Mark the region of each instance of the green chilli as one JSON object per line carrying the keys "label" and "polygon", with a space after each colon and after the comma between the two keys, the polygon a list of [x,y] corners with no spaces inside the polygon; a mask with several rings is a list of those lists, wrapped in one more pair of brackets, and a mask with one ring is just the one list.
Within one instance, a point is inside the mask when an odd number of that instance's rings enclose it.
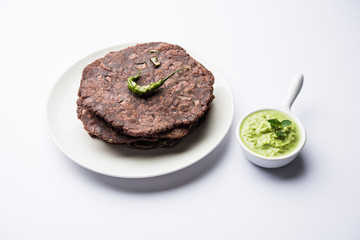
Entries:
{"label": "green chilli", "polygon": [[130,76],[127,80],[127,84],[130,91],[139,96],[147,96],[151,94],[158,88],[164,84],[164,82],[178,72],[185,69],[189,69],[185,67],[172,72],[171,74],[164,78],[152,83],[148,85],[143,86],[139,86],[135,81],[139,78],[142,71],[141,68],[139,71],[137,75],[135,76]]}

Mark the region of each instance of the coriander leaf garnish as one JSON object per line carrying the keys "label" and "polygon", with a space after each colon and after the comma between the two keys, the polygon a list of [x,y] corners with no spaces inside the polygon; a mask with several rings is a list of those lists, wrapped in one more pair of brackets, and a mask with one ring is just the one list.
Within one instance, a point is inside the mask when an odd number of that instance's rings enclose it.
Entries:
{"label": "coriander leaf garnish", "polygon": [[279,120],[275,119],[269,119],[268,122],[270,123],[271,127],[276,129],[277,128],[281,125],[281,122]]}
{"label": "coriander leaf garnish", "polygon": [[281,126],[284,127],[291,125],[292,122],[289,120],[284,120],[281,122]]}
{"label": "coriander leaf garnish", "polygon": [[281,130],[280,130],[276,132],[276,135],[279,137],[285,137],[285,133]]}
{"label": "coriander leaf garnish", "polygon": [[280,122],[278,119],[268,119],[269,124],[270,122],[271,127],[274,131],[277,136],[277,137],[282,138],[286,136],[286,135],[283,130],[284,130],[285,127],[290,126],[292,122],[289,120],[284,120]]}

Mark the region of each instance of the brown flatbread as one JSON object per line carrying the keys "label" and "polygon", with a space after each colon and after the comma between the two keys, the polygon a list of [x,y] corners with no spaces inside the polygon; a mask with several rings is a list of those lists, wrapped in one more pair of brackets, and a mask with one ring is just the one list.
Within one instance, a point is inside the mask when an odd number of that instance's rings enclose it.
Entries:
{"label": "brown flatbread", "polygon": [[[112,52],[90,64],[84,69],[78,94],[84,107],[103,119],[114,128],[120,130],[123,134],[135,137],[145,137],[169,131],[179,126],[191,126],[201,118],[208,109],[213,99],[213,89],[214,77],[206,68],[186,53],[184,49],[176,45],[158,42],[141,44],[116,52]],[[190,69],[181,71],[168,80],[152,95],[145,98],[134,95],[127,87],[127,78],[136,75],[139,69],[142,69],[142,74],[137,83],[141,85],[145,85],[167,76],[172,72],[186,66]],[[150,60],[153,55],[157,57],[161,64],[158,68],[154,67]],[[151,53],[150,50],[155,50],[159,53]]]}

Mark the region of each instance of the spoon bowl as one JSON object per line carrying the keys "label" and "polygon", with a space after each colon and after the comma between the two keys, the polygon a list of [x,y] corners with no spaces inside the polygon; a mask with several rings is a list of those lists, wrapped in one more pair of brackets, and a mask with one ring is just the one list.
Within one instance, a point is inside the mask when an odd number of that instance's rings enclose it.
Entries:
{"label": "spoon bowl", "polygon": [[[259,166],[267,168],[276,168],[284,166],[288,164],[294,160],[303,148],[306,142],[307,134],[304,126],[300,120],[293,114],[291,112],[291,107],[293,103],[298,95],[302,87],[304,79],[302,75],[296,75],[292,80],[284,102],[281,108],[265,108],[256,110],[251,112],[243,117],[238,123],[236,129],[236,133],[237,139],[241,147],[246,158],[253,163]],[[249,116],[257,112],[264,111],[267,110],[272,110],[283,113],[293,120],[298,128],[299,134],[299,141],[295,149],[294,149],[289,153],[283,156],[275,157],[268,157],[257,154],[246,146],[241,137],[240,134],[241,127],[245,119]]]}

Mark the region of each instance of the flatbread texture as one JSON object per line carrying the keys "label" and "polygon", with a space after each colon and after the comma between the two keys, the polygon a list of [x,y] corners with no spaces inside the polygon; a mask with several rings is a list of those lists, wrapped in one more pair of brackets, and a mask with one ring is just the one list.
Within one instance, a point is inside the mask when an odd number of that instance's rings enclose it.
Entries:
{"label": "flatbread texture", "polygon": [[[110,52],[102,58],[96,60],[84,68],[78,93],[77,112],[78,118],[83,122],[85,130],[91,135],[110,143],[116,143],[131,147],[144,149],[175,146],[180,140],[191,132],[208,110],[213,99],[213,91],[214,77],[211,72],[189,55],[184,49],[179,46],[161,42],[154,42],[132,46],[120,51]],[[135,76],[141,68],[142,74],[136,83],[141,86],[149,84],[167,76],[177,70],[184,67],[188,68],[176,73],[152,94],[146,97],[140,97],[128,90],[127,79],[131,76]],[[151,57],[157,57],[161,65],[156,68],[151,61]]]}

